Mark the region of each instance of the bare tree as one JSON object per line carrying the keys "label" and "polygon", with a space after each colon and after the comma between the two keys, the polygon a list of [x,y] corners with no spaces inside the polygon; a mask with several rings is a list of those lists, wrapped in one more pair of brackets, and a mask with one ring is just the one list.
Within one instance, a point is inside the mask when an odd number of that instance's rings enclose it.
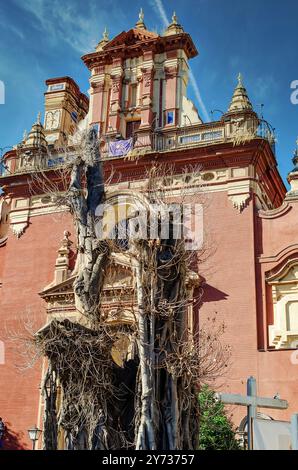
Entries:
{"label": "bare tree", "polygon": [[[205,245],[199,253],[187,250],[183,236],[177,237],[177,233],[183,233],[183,201],[191,199],[192,192],[180,190],[179,196],[170,197],[181,207],[180,218],[169,216],[167,236],[162,232],[163,212],[167,207],[169,197],[165,188],[173,178],[176,169],[153,166],[148,172],[146,185],[141,192],[151,210],[156,212],[153,222],[152,213],[145,211],[124,221],[127,232],[126,243],[120,243],[121,220],[117,222],[115,239],[97,236],[97,227],[104,222],[95,215],[98,206],[104,204],[106,196],[104,179],[97,138],[91,129],[83,138],[79,148],[67,163],[67,177],[63,176],[63,181],[68,181],[68,189],[57,186],[64,205],[69,207],[75,222],[77,238],[77,258],[74,288],[76,306],[85,321],[71,322],[66,319],[54,320],[39,331],[35,337],[35,345],[48,362],[48,369],[44,379],[45,404],[44,443],[47,449],[57,448],[59,430],[63,430],[67,448],[109,449],[122,448],[175,450],[176,449],[195,449],[198,432],[198,411],[197,390],[200,382],[217,377],[227,364],[228,352],[220,343],[221,330],[207,332],[203,327],[197,332],[190,331],[187,312],[191,303],[200,301],[188,297],[189,272],[198,270],[198,261],[208,250]],[[101,296],[107,270],[111,267],[111,255],[119,251],[130,259],[134,281],[134,301],[130,311],[136,320],[130,325],[109,325],[105,320],[101,306]],[[134,355],[125,361],[122,368],[113,363],[110,352],[120,334],[125,335],[134,346]],[[52,182],[47,185],[46,175],[40,173],[36,180],[45,192],[46,187],[53,192]],[[121,295],[115,290],[116,302],[121,310]],[[184,173],[199,174],[199,169],[191,169]],[[183,177],[184,189],[191,188]],[[139,229],[143,223],[145,232]]]}

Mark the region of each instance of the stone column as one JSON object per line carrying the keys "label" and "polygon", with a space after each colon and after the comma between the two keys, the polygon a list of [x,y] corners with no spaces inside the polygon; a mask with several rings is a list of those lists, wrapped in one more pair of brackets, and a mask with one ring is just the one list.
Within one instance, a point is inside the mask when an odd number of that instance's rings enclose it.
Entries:
{"label": "stone column", "polygon": [[109,122],[109,127],[108,134],[116,134],[120,129],[120,118],[122,94],[122,81],[123,75],[122,60],[118,58],[113,60],[113,66],[111,76],[111,92],[110,99]]}
{"label": "stone column", "polygon": [[141,69],[142,74],[140,86],[141,106],[141,124],[138,131],[138,139],[135,146],[146,147],[151,147],[151,129],[153,118],[152,106],[153,102],[153,95],[154,73],[153,53],[150,51],[144,53],[144,65]]}
{"label": "stone column", "polygon": [[64,231],[64,236],[62,242],[61,240],[61,245],[58,251],[58,256],[56,260],[55,269],[55,281],[54,281],[56,285],[66,280],[68,276],[69,266],[69,259],[70,249],[72,242],[69,240],[70,234],[68,231]]}
{"label": "stone column", "polygon": [[103,113],[104,87],[105,89],[104,81],[100,81],[102,82],[95,82],[91,83],[91,124],[98,123],[99,123],[101,128],[104,120]]}
{"label": "stone column", "polygon": [[152,111],[153,91],[153,82],[154,72],[152,68],[150,69],[146,68],[142,68],[142,80],[141,95],[142,99],[141,116],[141,124],[140,128],[146,128],[151,127],[153,115]]}

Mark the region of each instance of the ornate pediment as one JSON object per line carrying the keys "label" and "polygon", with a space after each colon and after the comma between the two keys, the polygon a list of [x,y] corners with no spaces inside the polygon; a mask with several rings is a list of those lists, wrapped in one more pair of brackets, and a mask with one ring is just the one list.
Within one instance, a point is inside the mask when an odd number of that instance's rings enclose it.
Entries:
{"label": "ornate pediment", "polygon": [[271,285],[277,284],[286,283],[290,282],[291,283],[295,281],[296,279],[298,282],[298,258],[297,260],[296,258],[291,260],[278,271],[275,273],[267,277],[267,280],[268,284],[273,284]]}
{"label": "ornate pediment", "polygon": [[[106,270],[101,299],[102,314],[106,321],[113,322],[118,321],[127,323],[133,321],[134,287],[133,272],[131,259],[127,254],[112,253],[111,258]],[[74,282],[77,274],[75,271],[66,279],[61,282],[56,281],[62,277],[57,275],[57,269],[61,269],[61,261],[58,265],[56,261],[55,280],[43,289],[39,294],[46,303],[47,313],[51,316],[57,318],[67,318],[71,319],[78,318],[79,313],[76,308],[74,290]],[[66,268],[66,263],[68,254],[64,252],[65,261],[62,265]],[[62,252],[59,258],[63,262]]]}
{"label": "ornate pediment", "polygon": [[158,37],[159,36],[155,33],[145,30],[132,29],[127,32],[123,32],[118,35],[114,38],[108,43],[104,46],[103,51],[107,51],[110,49],[122,46],[131,46],[143,43]]}
{"label": "ornate pediment", "polygon": [[[115,252],[111,253],[109,262],[105,269],[104,280],[100,299],[101,305],[101,314],[104,321],[108,323],[133,323],[137,314],[134,272],[134,257],[128,252]],[[59,249],[55,267],[54,280],[40,292],[40,296],[45,300],[47,307],[47,312],[50,317],[60,319],[67,318],[71,320],[84,320],[79,311],[76,307],[74,289],[74,284],[77,273],[76,266],[72,274],[69,270],[69,260],[70,248],[72,243],[69,239],[70,233],[65,230],[63,239]],[[187,275],[187,284],[189,295],[200,282],[199,276],[191,270]]]}
{"label": "ornate pediment", "polygon": [[56,296],[60,295],[61,296],[69,294],[73,294],[73,284],[76,277],[77,276],[73,275],[66,280],[58,284],[52,283],[45,287],[39,294],[42,298],[46,300],[48,298],[52,296]]}

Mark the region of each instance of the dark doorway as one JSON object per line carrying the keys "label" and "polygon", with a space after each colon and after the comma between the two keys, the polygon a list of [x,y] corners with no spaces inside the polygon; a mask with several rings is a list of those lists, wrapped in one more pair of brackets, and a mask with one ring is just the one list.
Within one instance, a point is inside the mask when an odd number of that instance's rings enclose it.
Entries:
{"label": "dark doorway", "polygon": [[134,137],[135,132],[139,129],[141,122],[141,120],[136,120],[134,121],[128,121],[126,124],[126,136],[127,140],[129,138]]}

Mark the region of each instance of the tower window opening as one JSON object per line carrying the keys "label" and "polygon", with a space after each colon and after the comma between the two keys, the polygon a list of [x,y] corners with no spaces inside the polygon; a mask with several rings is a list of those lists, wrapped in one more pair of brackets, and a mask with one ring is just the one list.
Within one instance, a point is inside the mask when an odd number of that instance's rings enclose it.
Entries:
{"label": "tower window opening", "polygon": [[130,107],[136,107],[137,103],[137,84],[132,84],[130,88],[130,98],[129,103]]}
{"label": "tower window opening", "polygon": [[166,114],[166,125],[170,125],[174,124],[174,111],[167,111]]}

